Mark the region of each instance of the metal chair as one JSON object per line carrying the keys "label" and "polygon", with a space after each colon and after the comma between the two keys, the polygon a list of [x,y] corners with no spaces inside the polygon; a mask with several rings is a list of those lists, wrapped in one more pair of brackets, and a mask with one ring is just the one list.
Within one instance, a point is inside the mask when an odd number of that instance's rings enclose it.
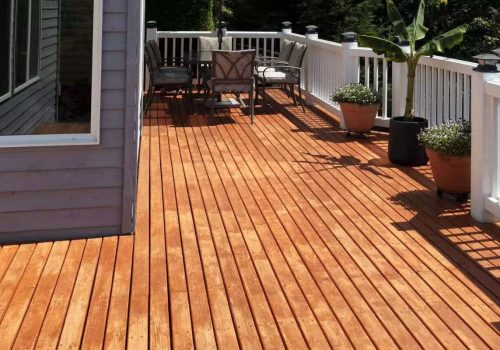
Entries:
{"label": "metal chair", "polygon": [[[244,92],[249,93],[249,111],[252,125],[254,122],[254,88],[255,84],[254,79],[255,50],[245,50],[243,51],[214,51],[213,56],[211,78],[207,83],[210,90],[210,96],[212,100],[211,111],[211,117],[214,114],[216,93],[231,92],[239,93]],[[244,105],[240,98],[240,104]],[[206,101],[209,95],[206,95]]]}
{"label": "metal chair", "polygon": [[[288,65],[291,54],[296,43],[287,39],[283,39],[280,49],[279,56],[277,57],[260,57],[256,59],[256,71],[261,72],[265,69],[272,66],[277,65]],[[268,69],[269,72],[273,69]]]}
{"label": "metal chair", "polygon": [[169,66],[160,66],[154,52],[154,48],[149,41],[145,46],[145,59],[149,74],[149,83],[145,106],[145,111],[150,107],[153,98],[157,90],[170,91],[176,95],[182,92],[188,91],[192,106],[192,74],[189,67]]}
{"label": "metal chair", "polygon": [[257,87],[256,102],[258,101],[259,88],[262,88],[262,97],[265,98],[265,88],[269,85],[281,85],[290,87],[291,96],[296,106],[297,102],[294,91],[294,86],[298,85],[299,98],[303,111],[305,111],[302,95],[301,87],[302,75],[302,66],[307,49],[307,45],[299,43],[296,43],[293,47],[288,63],[289,64],[275,64],[264,69],[260,72],[256,72]]}

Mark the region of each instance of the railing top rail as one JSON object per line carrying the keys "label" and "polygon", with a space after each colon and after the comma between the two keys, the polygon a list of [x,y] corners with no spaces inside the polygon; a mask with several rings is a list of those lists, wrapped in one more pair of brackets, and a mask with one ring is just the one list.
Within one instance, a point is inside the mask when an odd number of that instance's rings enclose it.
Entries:
{"label": "railing top rail", "polygon": [[420,59],[419,64],[433,67],[446,70],[463,74],[471,75],[473,70],[477,65],[476,63],[454,59],[445,57],[437,56],[430,57],[425,56]]}
{"label": "railing top rail", "polygon": [[372,49],[364,47],[359,47],[357,48],[351,48],[349,52],[350,52],[350,56],[357,57],[361,57],[378,58],[382,58],[385,56],[376,54]]}
{"label": "railing top rail", "polygon": [[493,97],[498,98],[500,99],[500,82],[486,82],[486,94]]}
{"label": "railing top rail", "polygon": [[321,39],[308,39],[306,36],[293,33],[289,34],[284,34],[283,37],[288,39],[291,40],[306,44],[312,47],[319,47],[323,49],[335,51],[339,51],[342,49],[342,45],[339,43],[327,40]]}

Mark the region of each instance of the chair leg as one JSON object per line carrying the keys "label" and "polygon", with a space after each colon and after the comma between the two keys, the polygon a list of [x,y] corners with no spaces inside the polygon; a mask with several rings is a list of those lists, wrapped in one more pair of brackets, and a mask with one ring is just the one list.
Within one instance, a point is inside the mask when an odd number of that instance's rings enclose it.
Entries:
{"label": "chair leg", "polygon": [[211,92],[211,115],[209,116],[213,117],[214,116],[215,108],[215,101],[216,95],[215,97],[215,92],[213,89]]}
{"label": "chair leg", "polygon": [[295,106],[297,106],[297,102],[294,90],[294,85],[292,84],[288,85],[290,86],[291,96],[293,100]]}
{"label": "chair leg", "polygon": [[252,86],[249,96],[249,102],[250,106],[249,107],[251,122],[252,126],[254,123],[254,113],[255,115],[254,106],[254,89]]}
{"label": "chair leg", "polygon": [[290,93],[286,84],[283,84],[282,87],[286,93],[286,94],[288,98],[292,97],[290,95]]}
{"label": "chair leg", "polygon": [[304,101],[302,95],[302,91],[300,87],[300,82],[298,86],[299,97],[300,103],[303,111],[305,114],[305,110]]}

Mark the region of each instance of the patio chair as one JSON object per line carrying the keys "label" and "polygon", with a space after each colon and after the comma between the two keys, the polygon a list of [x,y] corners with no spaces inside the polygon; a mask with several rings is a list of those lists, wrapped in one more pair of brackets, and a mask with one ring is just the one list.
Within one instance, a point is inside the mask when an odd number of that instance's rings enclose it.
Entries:
{"label": "patio chair", "polygon": [[157,90],[170,91],[176,95],[182,92],[188,92],[192,105],[192,74],[189,67],[169,66],[159,66],[151,44],[147,43],[145,46],[145,59],[149,74],[149,83],[145,106],[145,111],[150,107],[153,98]]}
{"label": "patio chair", "polygon": [[[280,50],[279,57],[260,57],[256,59],[256,71],[261,72],[265,69],[274,65],[288,65],[289,63],[290,56],[296,43],[287,39],[283,39]],[[272,71],[274,69],[268,69],[268,71]]]}
{"label": "patio chair", "polygon": [[303,111],[305,111],[302,95],[301,87],[302,75],[302,66],[307,49],[307,45],[299,43],[296,43],[293,47],[288,63],[289,64],[277,64],[268,67],[259,72],[256,73],[257,85],[256,103],[259,97],[258,94],[260,88],[262,91],[262,97],[265,98],[265,87],[271,85],[290,86],[291,96],[296,106],[297,102],[294,91],[294,86],[298,85],[299,98]]}
{"label": "patio chair", "polygon": [[[254,121],[254,88],[255,84],[254,79],[255,50],[245,50],[243,51],[214,51],[213,53],[211,78],[207,83],[210,90],[210,97],[212,101],[211,110],[211,117],[214,114],[216,93],[230,92],[237,93],[239,98],[239,93],[244,92],[249,93],[249,111],[252,125]],[[205,100],[209,99],[207,93]],[[244,105],[242,101],[239,102]]]}

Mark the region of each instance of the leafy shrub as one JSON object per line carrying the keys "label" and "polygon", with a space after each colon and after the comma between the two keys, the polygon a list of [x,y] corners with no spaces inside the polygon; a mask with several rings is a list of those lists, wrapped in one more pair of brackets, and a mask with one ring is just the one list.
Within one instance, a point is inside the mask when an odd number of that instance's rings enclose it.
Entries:
{"label": "leafy shrub", "polygon": [[445,155],[460,156],[471,155],[471,127],[470,122],[464,121],[460,121],[458,122],[451,122],[423,130],[418,137],[420,142],[424,147]]}
{"label": "leafy shrub", "polygon": [[332,101],[339,103],[347,103],[363,105],[376,105],[380,104],[381,100],[381,94],[360,84],[347,84],[335,92],[332,97]]}

